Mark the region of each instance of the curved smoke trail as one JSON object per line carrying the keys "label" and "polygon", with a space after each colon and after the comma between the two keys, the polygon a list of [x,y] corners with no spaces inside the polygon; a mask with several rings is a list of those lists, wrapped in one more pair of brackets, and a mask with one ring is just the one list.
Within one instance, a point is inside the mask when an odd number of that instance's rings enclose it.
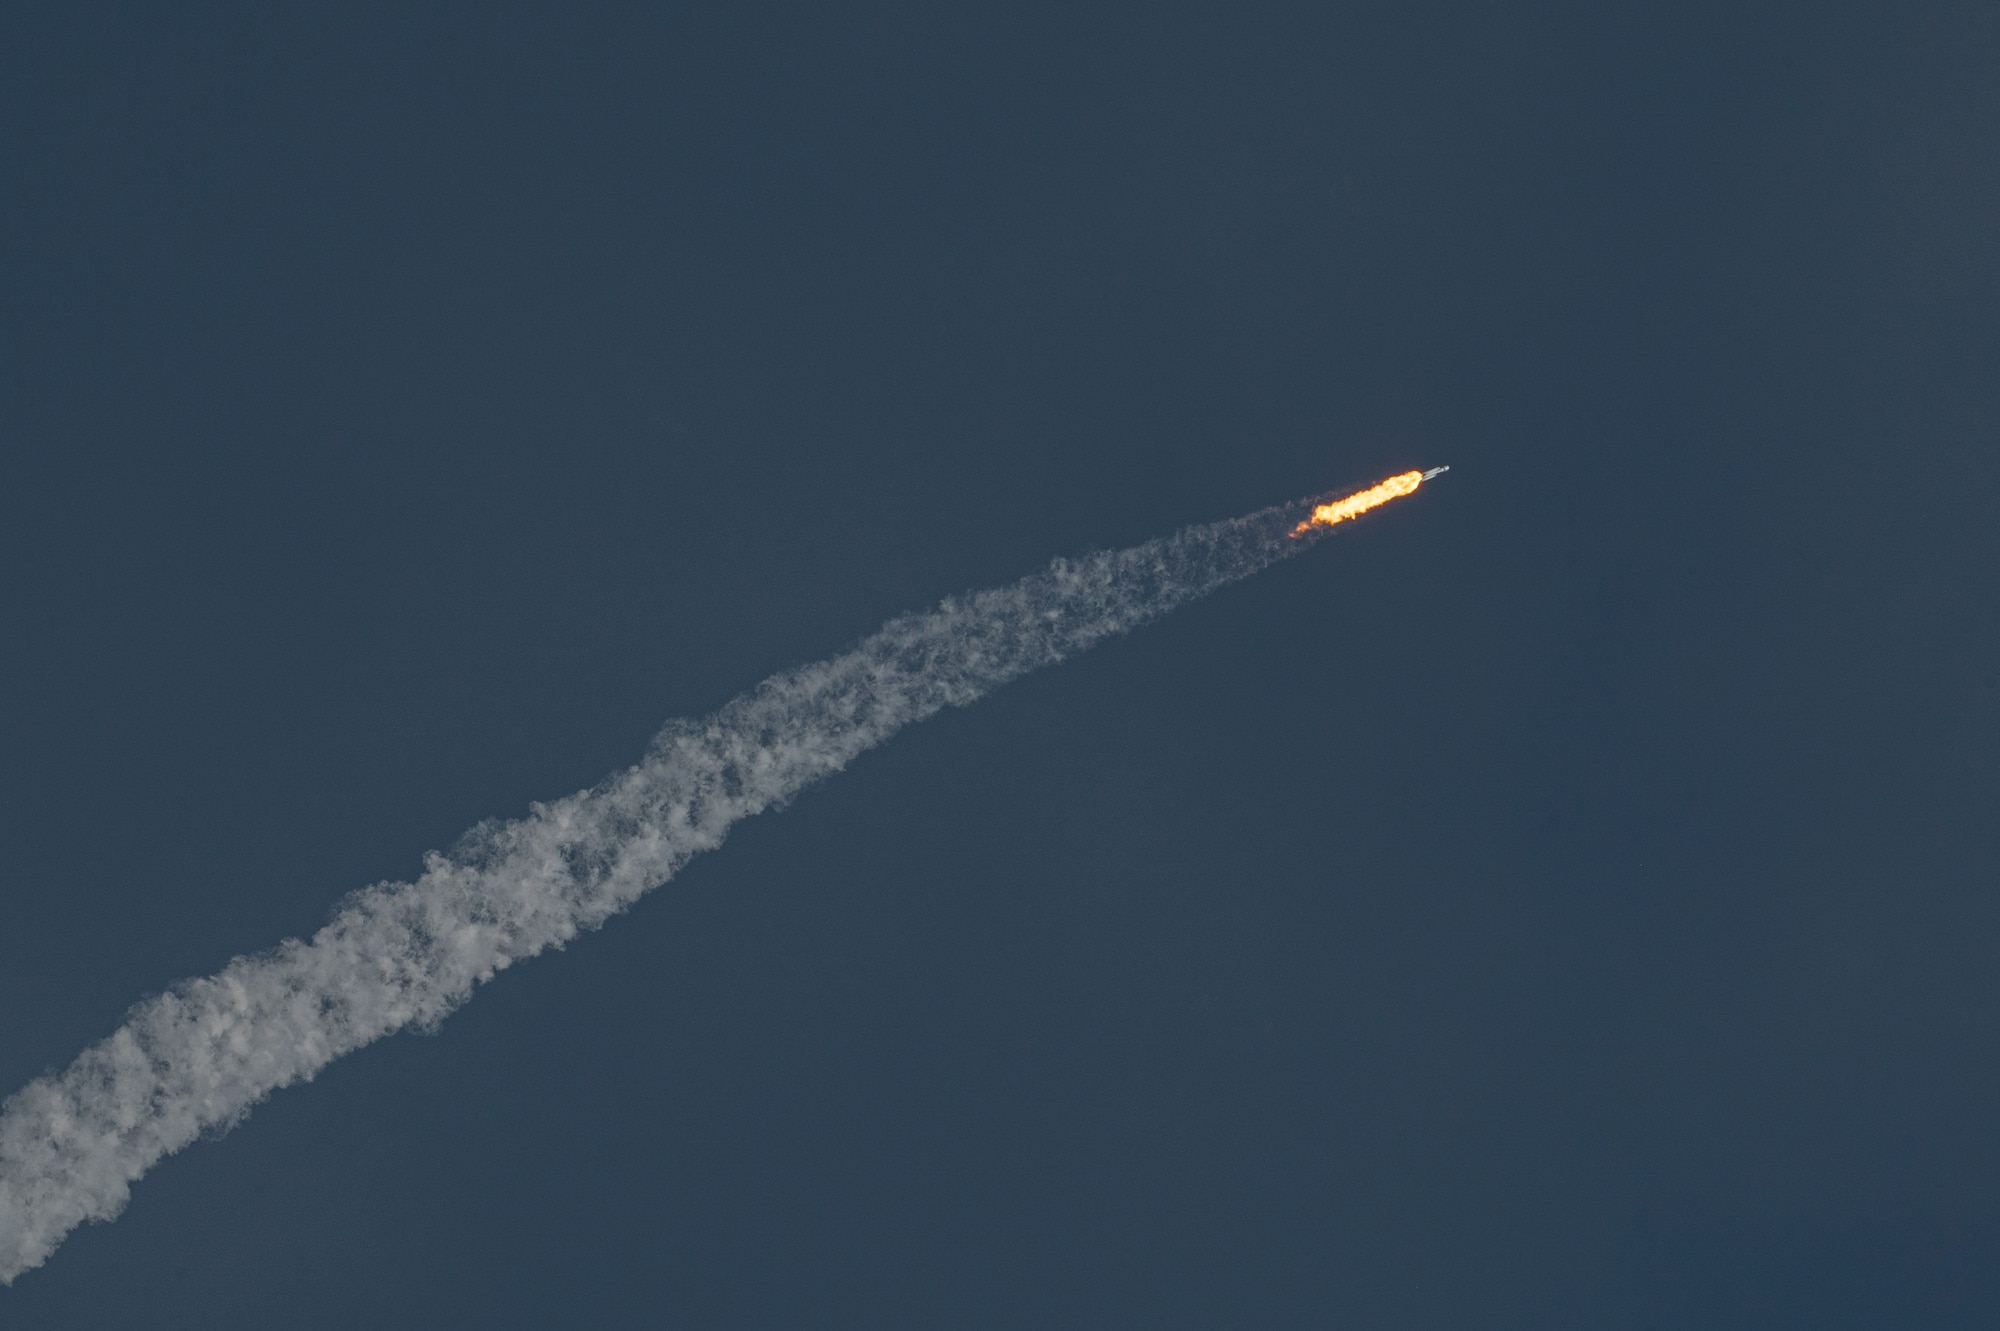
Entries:
{"label": "curved smoke trail", "polygon": [[1293,503],[1126,549],[1057,562],[1011,586],[948,600],[934,611],[897,617],[846,654],[776,675],[704,720],[669,723],[641,762],[593,788],[533,809],[526,818],[476,827],[450,855],[430,853],[416,882],[373,885],[348,897],[311,941],[290,940],[135,1005],[124,1025],[61,1072],[33,1081],[0,1106],[0,1284],[42,1263],[79,1222],[115,1218],[137,1178],[203,1133],[226,1129],[275,1089],[311,1078],[332,1060],[411,1024],[436,1024],[501,969],[599,926],[671,876],[695,854],[718,846],[734,822],[782,803],[908,725],[1131,628],[1307,547],[1295,532],[1308,506]]}

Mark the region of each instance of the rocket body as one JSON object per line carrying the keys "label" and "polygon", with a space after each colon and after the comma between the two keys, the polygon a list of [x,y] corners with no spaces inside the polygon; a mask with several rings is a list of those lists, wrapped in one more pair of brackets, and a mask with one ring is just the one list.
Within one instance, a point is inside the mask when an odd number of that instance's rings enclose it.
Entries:
{"label": "rocket body", "polygon": [[1294,538],[1316,528],[1330,526],[1352,519],[1393,499],[1412,493],[1423,483],[1447,471],[1449,466],[1441,466],[1425,472],[1411,470],[1391,477],[1370,488],[1327,503],[1316,505],[1307,519],[1299,523],[1291,533]]}

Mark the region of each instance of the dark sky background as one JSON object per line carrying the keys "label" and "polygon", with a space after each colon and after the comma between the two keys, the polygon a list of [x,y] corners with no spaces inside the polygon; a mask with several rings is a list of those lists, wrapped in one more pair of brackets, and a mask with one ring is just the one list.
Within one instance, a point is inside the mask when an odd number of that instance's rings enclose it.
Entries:
{"label": "dark sky background", "polygon": [[157,1169],[116,1224],[88,1226],[0,1298],[7,1327],[1989,1327],[2000,1323],[2000,822],[1992,811],[1999,723],[2000,9],[1990,4],[730,4],[10,6],[0,54],[0,1094],[68,1061],[142,996],[319,925],[346,890],[418,871],[421,852],[635,761],[653,731],[919,607],[1074,554],[1439,462],[1452,474],[1299,560],[899,738],[781,814],[757,819],[606,931],[505,974],[435,1034],[381,1042]]}

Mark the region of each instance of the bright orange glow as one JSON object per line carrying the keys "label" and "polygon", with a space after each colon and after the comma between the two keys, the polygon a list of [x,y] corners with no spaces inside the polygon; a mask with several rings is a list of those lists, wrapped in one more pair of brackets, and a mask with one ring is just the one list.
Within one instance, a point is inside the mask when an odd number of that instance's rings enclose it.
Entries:
{"label": "bright orange glow", "polygon": [[1374,486],[1332,502],[1315,507],[1309,519],[1300,523],[1289,535],[1296,537],[1317,526],[1330,526],[1358,516],[1391,500],[1414,492],[1426,478],[1423,472],[1412,470],[1389,478]]}

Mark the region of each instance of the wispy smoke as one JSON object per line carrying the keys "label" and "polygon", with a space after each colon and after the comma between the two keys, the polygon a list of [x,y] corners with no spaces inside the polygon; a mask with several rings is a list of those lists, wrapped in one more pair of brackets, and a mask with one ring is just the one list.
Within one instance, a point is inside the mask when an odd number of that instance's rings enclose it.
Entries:
{"label": "wispy smoke", "polygon": [[128,1201],[130,1185],[166,1155],[239,1120],[271,1091],[310,1078],[334,1059],[411,1024],[436,1024],[499,970],[599,926],[671,876],[695,854],[718,846],[734,822],[782,803],[906,726],[1131,628],[1298,551],[1311,542],[1287,536],[1306,510],[1291,504],[1118,551],[1055,564],[1017,583],[893,620],[846,654],[776,675],[705,720],[669,723],[641,762],[593,788],[533,809],[525,819],[479,825],[448,855],[431,852],[416,882],[374,885],[348,897],[311,941],[291,940],[137,1004],[122,1027],[61,1072],[32,1082],[0,1106],[0,1284],[42,1263],[79,1222],[112,1219]]}

